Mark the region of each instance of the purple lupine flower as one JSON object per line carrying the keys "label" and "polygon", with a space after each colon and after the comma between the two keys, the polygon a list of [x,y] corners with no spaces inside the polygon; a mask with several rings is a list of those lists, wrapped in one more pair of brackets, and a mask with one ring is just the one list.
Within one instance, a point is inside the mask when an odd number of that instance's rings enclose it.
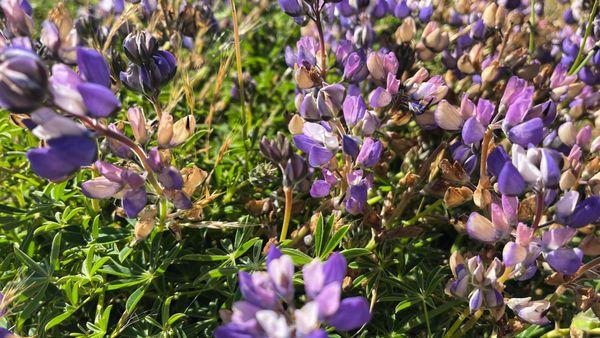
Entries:
{"label": "purple lupine flower", "polygon": [[147,32],[142,31],[129,34],[123,43],[124,50],[130,62],[126,71],[120,73],[120,80],[131,90],[155,96],[159,92],[161,87],[165,86],[175,75],[177,68],[176,59],[170,52],[158,49],[158,41]]}
{"label": "purple lupine flower", "polygon": [[591,196],[578,203],[579,197],[579,193],[576,191],[567,191],[563,196],[556,204],[555,220],[558,222],[573,228],[580,228],[592,223],[600,221],[600,196]]}
{"label": "purple lupine flower", "polygon": [[499,204],[493,203],[491,205],[491,221],[483,216],[476,212],[471,213],[466,224],[466,229],[469,236],[480,241],[487,243],[492,243],[505,238],[510,234],[511,228],[507,214]]}
{"label": "purple lupine flower", "polygon": [[530,296],[525,298],[512,298],[507,301],[507,306],[520,318],[524,320],[529,323],[543,326],[549,324],[550,322],[546,316],[551,304],[547,300],[543,300],[531,301]]}
{"label": "purple lupine flower", "polygon": [[393,73],[394,77],[399,67],[399,63],[396,56],[394,52],[388,52],[384,50],[370,52],[368,55],[366,64],[370,74],[373,78],[375,80],[379,82],[383,82],[387,80],[388,74]]}
{"label": "purple lupine flower", "polygon": [[82,126],[69,119],[63,117],[48,108],[40,108],[31,114],[31,120],[35,127],[33,127],[34,134],[46,141],[46,146],[28,150],[26,155],[30,163],[31,169],[38,175],[51,181],[62,181],[77,171],[83,166],[89,165],[96,160],[97,152],[97,147],[96,142],[89,131]]}
{"label": "purple lupine flower", "polygon": [[511,278],[521,281],[529,279],[537,272],[536,260],[541,254],[541,249],[539,239],[534,237],[534,231],[526,225],[522,223],[519,223],[515,232],[515,240],[507,242],[504,247],[502,255],[504,264],[507,266],[512,266],[514,270],[510,273]]}
{"label": "purple lupine flower", "polygon": [[573,238],[576,233],[576,229],[565,227],[546,231],[542,236],[541,248],[545,260],[554,270],[567,275],[573,275],[579,268],[582,265],[583,253],[579,248],[568,248],[564,246]]}
{"label": "purple lupine flower", "polygon": [[2,0],[0,3],[6,22],[9,35],[16,36],[31,36],[34,28],[34,22],[32,16],[32,8],[27,0]]}
{"label": "purple lupine flower", "polygon": [[305,122],[303,128],[303,134],[293,136],[296,147],[308,155],[310,165],[314,167],[318,167],[329,162],[339,147],[339,142],[337,137],[332,132],[331,128],[325,122],[321,123]]}
{"label": "purple lupine flower", "polygon": [[379,162],[380,158],[382,154],[383,146],[381,142],[368,137],[364,140],[357,157],[356,162],[361,165],[365,167],[372,167]]}
{"label": "purple lupine flower", "polygon": [[357,83],[362,81],[368,76],[369,72],[366,62],[366,58],[363,51],[359,51],[350,53],[346,59],[344,63],[344,71],[343,76],[345,80],[351,83]]}
{"label": "purple lupine flower", "polygon": [[122,199],[122,205],[126,215],[130,218],[136,217],[142,209],[146,206],[147,200],[145,185],[145,180],[143,177],[129,169],[119,167],[103,161],[96,161],[95,165],[102,177],[95,178],[82,183],[82,191],[86,197],[97,199],[105,199],[110,197]]}
{"label": "purple lupine flower", "polygon": [[[341,298],[341,287],[346,271],[346,260],[340,253],[333,253],[327,261],[323,262],[317,259],[304,266],[303,273],[307,302],[300,308],[295,307],[293,282],[294,268],[290,257],[282,254],[280,250],[272,245],[267,256],[267,272],[239,273],[240,290],[244,299],[235,303],[232,308],[231,321],[215,330],[215,337],[249,336],[264,336],[268,332],[273,332],[286,337],[294,332],[297,337],[327,338],[327,333],[320,327],[322,322],[341,331],[349,331],[360,327],[370,320],[369,303],[362,297]],[[284,302],[292,306],[283,307]]]}
{"label": "purple lupine flower", "polygon": [[285,13],[290,16],[295,17],[302,15],[303,13],[302,5],[297,1],[299,0],[278,0],[280,6]]}
{"label": "purple lupine flower", "polygon": [[16,113],[28,113],[41,106],[46,97],[48,78],[46,67],[36,54],[28,50],[14,47],[7,47],[0,54],[0,107],[1,107]]}
{"label": "purple lupine flower", "polygon": [[468,300],[470,309],[472,313],[482,308],[489,309],[495,311],[501,310],[504,306],[504,302],[499,284],[496,279],[503,274],[504,266],[496,257],[486,269],[486,268],[480,256],[471,257],[465,262],[461,255],[456,251],[450,259],[451,263],[451,269],[453,273],[453,277],[446,286],[447,293],[456,297]]}
{"label": "purple lupine flower", "polygon": [[165,195],[170,200],[171,200],[177,209],[189,209],[193,206],[190,197],[183,192],[183,187],[184,183],[182,175],[178,169],[165,163],[157,147],[153,147],[148,154],[148,161],[152,169],[157,175],[158,182],[163,186]]}
{"label": "purple lupine flower", "polygon": [[368,188],[369,190],[372,185],[372,174],[364,175],[362,170],[358,169],[348,174],[346,178],[349,186],[345,200],[345,210],[351,214],[356,215],[362,213],[367,201]]}

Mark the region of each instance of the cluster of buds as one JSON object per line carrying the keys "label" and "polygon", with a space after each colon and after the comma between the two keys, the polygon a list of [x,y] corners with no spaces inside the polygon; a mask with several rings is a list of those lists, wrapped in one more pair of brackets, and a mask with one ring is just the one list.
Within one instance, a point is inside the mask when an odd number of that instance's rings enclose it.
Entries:
{"label": "cluster of buds", "polygon": [[317,259],[303,266],[302,271],[306,301],[302,307],[297,306],[294,283],[294,265],[290,256],[283,254],[273,245],[267,254],[267,270],[250,273],[242,271],[238,274],[239,288],[244,299],[235,303],[230,311],[221,314],[226,323],[215,331],[215,337],[220,338],[239,336],[262,337],[266,336],[289,337],[302,337],[325,338],[329,334],[320,326],[325,325],[340,331],[348,331],[358,329],[371,319],[369,304],[364,297],[341,298],[342,286],[346,273],[347,262],[341,253],[334,253],[324,262]]}
{"label": "cluster of buds", "polygon": [[159,49],[158,41],[150,34],[145,31],[139,31],[130,34],[126,37],[123,43],[123,47],[126,55],[129,60],[126,72],[120,72],[120,78],[123,84],[132,90],[154,98],[158,95],[160,88],[169,83],[175,74],[177,69],[175,57],[170,52]]}

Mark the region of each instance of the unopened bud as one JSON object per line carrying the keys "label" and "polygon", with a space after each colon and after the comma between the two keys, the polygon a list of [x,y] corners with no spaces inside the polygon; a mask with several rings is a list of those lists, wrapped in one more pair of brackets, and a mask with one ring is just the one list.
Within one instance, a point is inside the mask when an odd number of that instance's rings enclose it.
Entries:
{"label": "unopened bud", "polygon": [[463,73],[469,75],[467,74],[472,74],[476,71],[474,66],[470,60],[468,56],[469,55],[464,54],[458,59],[457,64],[457,68]]}
{"label": "unopened bud", "polygon": [[505,7],[501,5],[502,6],[499,6],[495,14],[495,27],[498,29],[502,28],[505,22],[506,22],[507,12],[506,8]]}
{"label": "unopened bud", "polygon": [[127,112],[127,117],[133,133],[135,139],[138,143],[143,144],[148,140],[148,136],[146,122],[144,114],[140,107],[130,107]]}
{"label": "unopened bud", "polygon": [[558,132],[559,139],[565,144],[569,146],[573,146],[576,142],[577,129],[573,123],[569,121],[564,123],[559,127]]}
{"label": "unopened bud", "polygon": [[288,129],[291,134],[295,135],[302,134],[302,130],[304,125],[304,121],[300,115],[296,114],[291,118],[291,119],[289,123],[288,124]]}
{"label": "unopened bud", "polygon": [[426,46],[436,52],[440,52],[447,48],[449,41],[449,36],[447,32],[439,28],[437,28],[425,36],[424,42],[425,46]]}
{"label": "unopened bud", "polygon": [[318,84],[314,80],[314,76],[312,75],[311,70],[304,66],[305,65],[299,66],[296,65],[294,71],[294,78],[299,88],[304,89],[309,89],[314,87]]}
{"label": "unopened bud", "polygon": [[483,21],[485,26],[491,28],[495,27],[495,22],[496,12],[498,8],[497,4],[493,2],[491,2],[485,9],[482,16]]}
{"label": "unopened bud", "polygon": [[481,77],[484,84],[488,84],[496,82],[499,78],[500,77],[500,73],[499,68],[497,64],[492,63],[482,71]]}
{"label": "unopened bud", "polygon": [[189,137],[193,135],[196,124],[195,119],[193,115],[189,115],[177,121],[173,126],[173,134],[169,143],[170,146],[173,147],[181,144],[186,141]]}
{"label": "unopened bud", "polygon": [[169,144],[173,136],[173,118],[170,114],[165,112],[161,117],[159,121],[157,136],[157,141],[159,146],[164,148],[169,146]]}
{"label": "unopened bud", "polygon": [[411,17],[407,17],[396,31],[395,33],[396,41],[399,43],[407,43],[413,40],[416,30],[416,25],[414,19]]}
{"label": "unopened bud", "polygon": [[567,191],[574,187],[577,182],[577,178],[573,173],[571,170],[567,170],[562,174],[560,179],[559,184],[561,190]]}

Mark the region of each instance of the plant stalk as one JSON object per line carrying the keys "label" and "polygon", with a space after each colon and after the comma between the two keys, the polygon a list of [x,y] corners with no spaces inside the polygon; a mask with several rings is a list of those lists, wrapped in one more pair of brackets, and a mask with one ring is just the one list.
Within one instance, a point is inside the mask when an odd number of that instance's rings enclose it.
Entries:
{"label": "plant stalk", "polygon": [[280,238],[280,242],[285,241],[287,237],[287,234],[291,218],[293,202],[292,187],[284,187],[283,189],[285,197],[285,201],[284,218]]}

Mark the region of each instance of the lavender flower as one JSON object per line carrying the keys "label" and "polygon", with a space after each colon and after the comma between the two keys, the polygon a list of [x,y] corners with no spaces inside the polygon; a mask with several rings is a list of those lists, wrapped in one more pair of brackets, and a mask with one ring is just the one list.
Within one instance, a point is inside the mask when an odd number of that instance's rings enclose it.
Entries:
{"label": "lavender flower", "polygon": [[295,307],[294,287],[293,283],[294,267],[291,258],[272,246],[267,257],[267,272],[258,271],[251,274],[242,271],[238,274],[241,293],[244,299],[235,303],[232,309],[231,321],[215,330],[215,337],[230,337],[236,335],[242,335],[256,337],[272,336],[276,333],[277,337],[327,337],[326,333],[321,327],[322,323],[341,331],[347,331],[359,328],[370,320],[370,312],[367,300],[362,297],[353,297],[341,299],[341,287],[346,271],[346,260],[340,253],[333,253],[327,261],[323,262],[317,259],[303,267],[302,271],[307,301],[301,308]]}

